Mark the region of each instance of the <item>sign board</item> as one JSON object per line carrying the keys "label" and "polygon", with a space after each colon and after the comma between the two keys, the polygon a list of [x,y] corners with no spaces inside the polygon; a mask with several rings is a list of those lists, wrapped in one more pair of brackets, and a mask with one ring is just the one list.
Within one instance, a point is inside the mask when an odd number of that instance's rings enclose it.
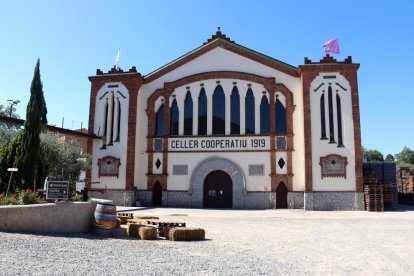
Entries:
{"label": "sign board", "polygon": [[7,170],[11,172],[17,172],[18,170],[18,168],[8,168]]}
{"label": "sign board", "polygon": [[49,181],[47,182],[46,199],[50,199],[55,200],[62,199],[66,200],[68,199],[69,181]]}
{"label": "sign board", "polygon": [[270,141],[269,137],[263,136],[256,136],[252,137],[212,137],[176,138],[168,138],[168,150],[172,152],[184,152],[195,151],[199,152],[206,151],[263,151],[270,150]]}

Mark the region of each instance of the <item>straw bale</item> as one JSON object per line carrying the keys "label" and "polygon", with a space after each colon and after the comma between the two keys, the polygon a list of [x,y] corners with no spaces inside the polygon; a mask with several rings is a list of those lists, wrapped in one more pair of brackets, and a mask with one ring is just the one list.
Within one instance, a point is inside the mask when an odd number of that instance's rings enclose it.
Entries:
{"label": "straw bale", "polygon": [[128,224],[127,230],[127,234],[132,237],[140,238],[139,233],[139,228],[145,226],[145,225],[136,224],[130,223],[132,224]]}
{"label": "straw bale", "polygon": [[205,230],[201,228],[185,227],[176,227],[169,229],[168,234],[168,236],[169,240],[176,241],[189,241],[204,240],[205,238]]}
{"label": "straw bale", "polygon": [[142,240],[155,240],[157,237],[157,229],[153,227],[147,226],[141,226],[143,227],[139,227],[139,235]]}

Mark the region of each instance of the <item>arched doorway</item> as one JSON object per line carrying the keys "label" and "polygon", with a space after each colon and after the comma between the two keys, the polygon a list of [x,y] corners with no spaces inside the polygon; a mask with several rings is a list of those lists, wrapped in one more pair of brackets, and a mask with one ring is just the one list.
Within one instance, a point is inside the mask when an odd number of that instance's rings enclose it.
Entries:
{"label": "arched doorway", "polygon": [[162,188],[160,183],[158,182],[156,182],[153,187],[152,196],[152,205],[162,205]]}
{"label": "arched doorway", "polygon": [[287,188],[283,182],[280,182],[276,190],[276,208],[280,209],[281,208],[287,208]]}
{"label": "arched doorway", "polygon": [[233,188],[232,181],[229,175],[225,171],[217,170],[212,172],[207,175],[204,181],[204,208],[232,208],[233,204],[232,203],[232,198]]}

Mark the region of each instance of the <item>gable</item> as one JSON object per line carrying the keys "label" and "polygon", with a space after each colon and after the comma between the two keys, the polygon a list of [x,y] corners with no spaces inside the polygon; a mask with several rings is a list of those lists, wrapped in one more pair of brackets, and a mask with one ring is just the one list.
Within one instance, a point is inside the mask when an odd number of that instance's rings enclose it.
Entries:
{"label": "gable", "polygon": [[[185,71],[190,70],[191,74],[199,73],[209,71],[248,71],[249,73],[261,75],[266,71],[272,71],[276,70],[293,77],[299,77],[297,68],[257,52],[227,40],[218,38],[188,53],[164,66],[145,76],[145,83],[151,82],[177,69]],[[252,72],[247,70],[253,69]]]}

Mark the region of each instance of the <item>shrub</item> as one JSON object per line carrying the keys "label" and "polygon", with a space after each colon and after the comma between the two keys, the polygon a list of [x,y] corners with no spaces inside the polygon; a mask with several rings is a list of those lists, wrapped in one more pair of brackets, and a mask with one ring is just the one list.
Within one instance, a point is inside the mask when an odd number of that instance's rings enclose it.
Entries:
{"label": "shrub", "polygon": [[81,194],[79,194],[75,192],[73,192],[70,198],[70,201],[83,201],[83,195]]}

